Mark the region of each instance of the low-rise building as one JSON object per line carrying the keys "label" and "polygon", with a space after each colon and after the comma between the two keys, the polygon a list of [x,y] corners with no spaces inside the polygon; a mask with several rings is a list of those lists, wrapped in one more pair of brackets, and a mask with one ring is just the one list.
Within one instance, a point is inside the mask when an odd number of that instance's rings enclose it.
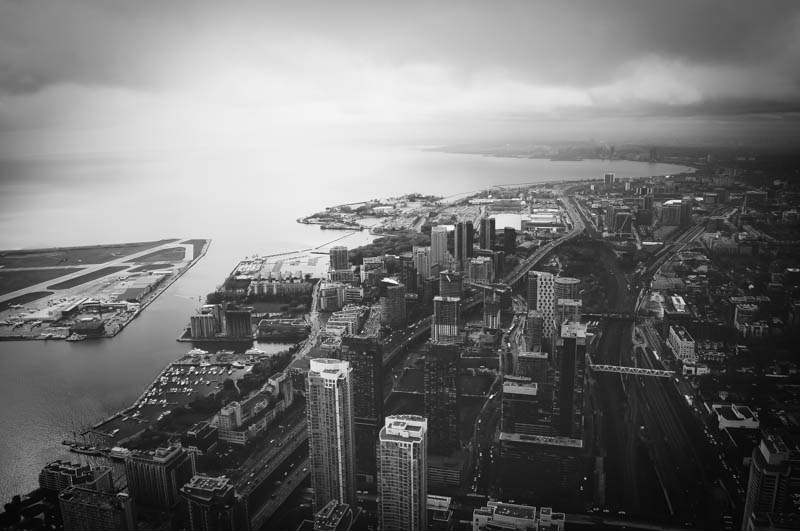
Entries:
{"label": "low-rise building", "polygon": [[755,429],[759,429],[759,420],[756,413],[746,406],[733,404],[713,404],[712,408],[718,420],[719,429],[740,428]]}
{"label": "low-rise building", "polygon": [[695,342],[691,335],[685,329],[682,325],[670,326],[668,341],[668,344],[672,350],[676,358],[680,360],[689,360],[693,361],[696,359],[695,350]]}
{"label": "low-rise building", "polygon": [[565,518],[565,513],[554,513],[550,507],[542,507],[538,512],[536,507],[496,501],[489,501],[486,506],[473,511],[472,530],[477,531],[502,530],[515,531],[523,531],[543,529],[551,529],[560,531],[564,530]]}

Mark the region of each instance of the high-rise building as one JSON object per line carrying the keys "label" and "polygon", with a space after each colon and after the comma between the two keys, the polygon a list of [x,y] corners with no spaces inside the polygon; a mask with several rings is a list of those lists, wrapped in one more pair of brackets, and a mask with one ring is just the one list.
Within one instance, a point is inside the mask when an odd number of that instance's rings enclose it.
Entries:
{"label": "high-rise building", "polygon": [[406,288],[406,293],[416,293],[418,284],[418,272],[411,253],[404,253],[399,256],[398,272],[399,280]]}
{"label": "high-rise building", "polygon": [[424,399],[425,415],[430,426],[429,435],[429,448],[431,452],[440,455],[448,455],[459,448],[460,442],[458,433],[459,425],[459,392],[458,379],[460,352],[458,346],[428,343],[424,366]]}
{"label": "high-rise building", "polygon": [[615,178],[615,174],[613,173],[605,173],[604,178],[604,184],[606,188],[612,187],[614,184],[616,179]]}
{"label": "high-rise building", "polygon": [[753,450],[743,516],[742,531],[748,531],[757,527],[751,522],[758,513],[778,513],[789,512],[792,494],[800,495],[800,492],[790,492],[800,487],[800,447],[790,438],[778,433],[764,432],[760,444]]}
{"label": "high-rise building", "polygon": [[381,529],[389,531],[426,531],[427,524],[427,419],[416,415],[395,415],[386,417],[384,426],[380,431],[378,443],[379,463],[379,485]]}
{"label": "high-rise building", "polygon": [[380,298],[381,318],[380,316],[381,324],[389,326],[393,329],[399,329],[405,326],[406,320],[406,303],[405,296],[406,292],[405,285],[388,283],[385,289],[385,295]]}
{"label": "high-rise building", "polygon": [[336,357],[348,362],[351,368],[355,447],[356,473],[358,482],[366,488],[374,486],[377,472],[376,441],[383,418],[383,401],[384,397],[382,369],[383,355],[383,345],[377,339],[345,336]]}
{"label": "high-rise building", "polygon": [[480,224],[479,247],[482,249],[491,250],[493,247],[495,236],[495,218],[485,217],[480,220]]}
{"label": "high-rise building", "polygon": [[179,501],[179,490],[195,473],[192,460],[187,450],[178,445],[158,448],[153,451],[134,451],[126,458],[125,465],[129,492],[134,499],[136,504],[154,508],[169,509],[175,506]]}
{"label": "high-rise building", "polygon": [[92,466],[88,464],[73,463],[65,460],[57,460],[47,464],[41,471],[39,475],[39,484],[40,488],[57,493],[69,487],[80,485],[90,489],[105,492],[113,491],[113,482],[111,468],[106,466]]}
{"label": "high-rise building", "polygon": [[352,392],[352,369],[347,361],[323,358],[310,360],[310,367],[306,380],[309,457],[311,472],[311,483],[314,490],[314,509],[320,509],[333,499],[351,505],[355,505],[355,463],[354,422]]}
{"label": "high-rise building", "polygon": [[434,226],[431,230],[431,254],[430,261],[431,265],[437,264],[443,269],[449,268],[449,254],[448,247],[447,226]]}
{"label": "high-rise building", "polygon": [[226,476],[213,477],[202,475],[196,475],[180,489],[180,494],[187,502],[190,527],[190,531],[236,531],[246,528],[246,519],[244,509],[236,497],[235,487]]}
{"label": "high-rise building", "polygon": [[457,343],[461,341],[460,331],[461,317],[460,319],[461,307],[461,299],[457,297],[446,297],[438,296],[434,298],[434,311],[431,332],[431,341],[438,343]]}
{"label": "high-rise building", "polygon": [[431,264],[432,258],[431,247],[413,246],[412,251],[412,260],[419,276],[424,279],[431,276]]}
{"label": "high-rise building", "polygon": [[225,312],[226,332],[228,337],[243,338],[253,336],[252,315],[252,308],[248,307],[242,308],[236,308],[228,307]]}
{"label": "high-rise building", "polygon": [[562,324],[566,321],[580,321],[582,310],[582,300],[578,299],[562,299],[557,299],[555,321],[558,324]]}
{"label": "high-rise building", "polygon": [[456,223],[454,245],[454,253],[456,260],[457,270],[463,271],[470,257],[473,257],[474,231],[472,220]]}
{"label": "high-rise building", "polygon": [[480,283],[492,283],[495,277],[494,272],[494,265],[492,259],[488,257],[478,257],[469,259],[468,266],[465,272],[467,277],[473,282]]}
{"label": "high-rise building", "polygon": [[562,299],[580,299],[580,280],[572,277],[556,277],[554,280],[554,296],[555,300]]}
{"label": "high-rise building", "polygon": [[528,377],[512,376],[504,376],[503,380],[501,410],[501,432],[516,433],[532,435],[550,435],[552,431],[552,396],[546,396],[547,386],[543,386],[541,393],[538,384]]}
{"label": "high-rise building", "polygon": [[73,486],[67,488],[58,495],[64,531],[135,531],[137,527],[133,504],[130,495],[123,493],[100,492],[80,486]]}
{"label": "high-rise building", "polygon": [[439,288],[439,296],[446,297],[462,297],[464,292],[463,284],[464,278],[464,274],[461,272],[446,270],[441,272],[440,271],[439,279],[440,283]]}
{"label": "high-rise building", "polygon": [[516,229],[512,227],[505,227],[503,234],[503,250],[506,255],[513,255],[516,249]]}
{"label": "high-rise building", "polygon": [[573,507],[581,505],[580,481],[584,475],[583,441],[580,439],[501,432],[499,439],[499,480],[507,497],[528,502],[535,500],[543,504]]}
{"label": "high-rise building", "polygon": [[330,269],[335,271],[338,270],[345,270],[350,268],[348,253],[348,248],[345,246],[335,246],[330,248],[329,252],[330,262]]}
{"label": "high-rise building", "polygon": [[[536,309],[532,309],[528,313],[525,331],[525,338],[528,350],[530,351],[541,350],[543,343],[543,320],[542,313]],[[529,289],[531,283],[529,279]]]}
{"label": "high-rise building", "polygon": [[534,309],[540,311],[542,318],[542,329],[543,345],[548,348],[552,345],[552,339],[555,333],[555,307],[554,276],[550,273],[538,271],[530,271],[528,275],[527,301],[529,310]]}
{"label": "high-rise building", "polygon": [[586,325],[575,322],[570,322],[562,325],[560,335],[557,341],[555,365],[556,364],[554,422],[555,433],[560,436],[581,439],[583,435],[583,400],[586,345],[591,339],[590,335],[587,341]]}
{"label": "high-rise building", "polygon": [[540,351],[527,351],[518,353],[517,364],[515,368],[515,375],[520,376],[529,377],[541,387],[544,383],[549,383],[549,357],[548,353]]}
{"label": "high-rise building", "polygon": [[500,327],[501,305],[501,293],[492,289],[483,290],[483,327],[489,329],[497,329]]}

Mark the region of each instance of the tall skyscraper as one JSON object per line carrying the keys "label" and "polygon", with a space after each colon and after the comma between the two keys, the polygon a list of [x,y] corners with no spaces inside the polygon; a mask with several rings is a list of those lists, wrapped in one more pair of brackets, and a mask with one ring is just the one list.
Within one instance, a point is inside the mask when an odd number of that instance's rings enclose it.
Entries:
{"label": "tall skyscraper", "polygon": [[580,299],[579,288],[580,290],[580,280],[572,277],[559,277],[561,276],[555,278],[554,283],[554,296],[556,300],[561,299]]}
{"label": "tall skyscraper", "polygon": [[513,255],[516,249],[516,229],[512,227],[505,227],[503,233],[503,250],[506,255]]}
{"label": "tall skyscraper", "polygon": [[583,435],[583,404],[585,357],[587,341],[586,325],[574,322],[570,322],[562,325],[556,348],[556,367],[557,373],[555,395],[556,400],[554,416],[555,433],[559,436],[581,439]]}
{"label": "tall skyscraper", "polygon": [[495,236],[495,218],[485,217],[480,220],[480,224],[479,247],[482,249],[491,250],[493,247]]}
{"label": "tall skyscraper", "polygon": [[324,358],[311,359],[306,381],[309,454],[311,473],[311,483],[314,490],[314,507],[317,511],[332,500],[355,506],[355,455],[351,368],[347,361]]}
{"label": "tall skyscraper", "polygon": [[180,494],[187,502],[190,526],[190,531],[236,531],[246,528],[247,524],[244,509],[236,497],[234,486],[226,476],[212,477],[204,475],[196,475],[180,489]]}
{"label": "tall skyscraper", "polygon": [[382,374],[383,346],[377,339],[344,336],[337,357],[348,362],[351,368],[355,446],[356,472],[358,482],[368,488],[374,486],[377,474],[376,441],[383,419],[383,378]]}
{"label": "tall skyscraper", "polygon": [[61,492],[58,497],[65,531],[135,531],[137,527],[132,499],[128,494],[120,493],[99,492],[80,486],[72,486]]}
{"label": "tall skyscraper", "polygon": [[[381,324],[387,325],[394,329],[399,329],[405,326],[406,322],[406,303],[405,296],[406,292],[404,284],[388,284],[385,288],[385,295],[381,296],[380,300],[381,316]],[[388,282],[385,278],[384,282]]]}
{"label": "tall skyscraper", "polygon": [[126,458],[125,465],[129,492],[134,499],[136,504],[154,508],[169,509],[175,506],[179,501],[179,490],[195,473],[192,459],[187,450],[178,445],[159,448],[153,451],[134,451]]}
{"label": "tall skyscraper", "polygon": [[483,290],[483,295],[484,299],[483,304],[483,327],[489,329],[498,329],[500,326],[501,300],[501,293],[494,290]]}
{"label": "tall skyscraper", "polygon": [[[743,516],[742,531],[748,531],[754,528],[750,524],[756,514],[761,513],[776,513],[789,512],[792,478],[797,489],[800,474],[800,447],[788,437],[783,437],[780,433],[764,432],[763,437],[758,447],[753,450]],[[800,495],[800,491],[793,494]]]}
{"label": "tall skyscraper", "polygon": [[538,271],[530,271],[528,275],[527,301],[529,310],[537,310],[541,313],[542,319],[542,329],[543,343],[547,349],[552,345],[552,338],[555,332],[554,319],[555,315],[554,276],[550,273]]}
{"label": "tall skyscraper", "polygon": [[399,256],[398,272],[399,280],[405,287],[407,293],[416,293],[418,285],[418,271],[414,263],[413,257],[411,253],[404,253]]}
{"label": "tall skyscraper", "polygon": [[378,443],[379,465],[379,485],[381,530],[390,531],[426,531],[427,524],[427,419],[416,415],[394,415],[386,418],[384,427],[380,431]]}
{"label": "tall skyscraper", "polygon": [[553,389],[549,386],[544,386],[540,389],[538,384],[528,377],[512,376],[504,376],[503,380],[501,410],[501,432],[534,435],[550,435],[552,431],[552,396],[547,396],[547,392]]}
{"label": "tall skyscraper", "polygon": [[472,221],[464,221],[456,224],[454,246],[454,250],[457,266],[457,270],[463,271],[470,257],[473,257],[474,234],[474,230]]}
{"label": "tall skyscraper", "polygon": [[525,338],[528,351],[532,351],[541,350],[543,343],[543,320],[542,313],[535,309],[531,309],[528,313],[525,331]]}
{"label": "tall skyscraper", "polygon": [[437,264],[443,269],[449,268],[449,254],[448,249],[447,226],[434,226],[431,230],[431,265]]}
{"label": "tall skyscraper", "polygon": [[615,174],[613,173],[605,173],[604,176],[604,184],[606,188],[612,187],[614,185],[615,181]]}
{"label": "tall skyscraper", "polygon": [[429,277],[431,274],[431,266],[432,256],[431,247],[413,246],[412,251],[412,260],[419,276],[424,279]]}
{"label": "tall skyscraper", "polygon": [[345,246],[335,246],[330,248],[329,252],[330,260],[330,270],[342,270],[349,269],[348,248]]}
{"label": "tall skyscraper", "polygon": [[424,366],[424,393],[425,415],[430,425],[429,438],[429,448],[431,452],[440,455],[448,455],[459,448],[460,442],[458,433],[459,425],[459,392],[458,379],[460,352],[458,346],[428,343]]}
{"label": "tall skyscraper", "polygon": [[457,343],[461,341],[460,331],[461,317],[460,319],[461,307],[461,299],[457,297],[446,297],[438,296],[434,298],[434,311],[431,332],[431,342],[447,344]]}

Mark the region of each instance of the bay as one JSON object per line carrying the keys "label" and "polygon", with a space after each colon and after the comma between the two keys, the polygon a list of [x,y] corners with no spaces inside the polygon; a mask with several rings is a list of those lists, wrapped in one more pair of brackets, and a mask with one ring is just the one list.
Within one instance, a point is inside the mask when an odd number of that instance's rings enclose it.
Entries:
{"label": "bay", "polygon": [[[199,298],[215,288],[242,257],[255,254],[270,254],[323,245],[342,234],[296,223],[295,219],[333,205],[415,192],[448,196],[504,184],[601,178],[604,172],[615,172],[618,178],[669,174],[688,170],[681,166],[620,161],[561,161],[491,157],[373,146],[307,148],[297,151],[268,146],[262,149],[207,153],[157,153],[72,155],[20,160],[0,160],[0,248],[7,249],[145,241],[173,237],[213,239],[207,255],[154,302],[116,338],[75,343],[58,341],[0,342],[0,427],[0,501],[35,488],[40,467],[55,458],[86,459],[64,451],[61,441],[79,424],[94,422],[130,404],[166,364],[185,353],[187,346],[174,340],[199,304]],[[353,248],[371,240],[366,231],[336,242]]]}

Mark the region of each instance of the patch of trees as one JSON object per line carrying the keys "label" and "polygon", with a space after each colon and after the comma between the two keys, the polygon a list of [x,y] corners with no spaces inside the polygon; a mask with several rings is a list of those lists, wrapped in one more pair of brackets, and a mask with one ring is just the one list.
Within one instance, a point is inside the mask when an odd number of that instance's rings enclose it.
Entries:
{"label": "patch of trees", "polygon": [[356,265],[362,265],[364,257],[369,257],[382,256],[386,254],[393,254],[395,255],[411,251],[413,246],[430,246],[430,235],[411,231],[407,231],[380,237],[375,240],[370,244],[353,249],[349,253],[350,262]]}

